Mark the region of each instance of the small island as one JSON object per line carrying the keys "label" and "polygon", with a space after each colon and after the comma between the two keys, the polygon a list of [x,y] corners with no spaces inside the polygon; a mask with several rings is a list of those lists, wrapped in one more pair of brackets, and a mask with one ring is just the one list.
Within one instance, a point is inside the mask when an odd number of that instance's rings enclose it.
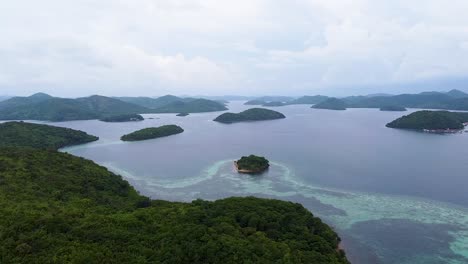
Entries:
{"label": "small island", "polygon": [[390,128],[408,129],[436,133],[456,133],[461,131],[468,123],[468,113],[463,113],[443,111],[429,111],[425,110],[423,111],[419,111],[406,115],[395,120],[385,125]]}
{"label": "small island", "polygon": [[144,119],[141,115],[137,114],[127,114],[123,115],[118,115],[105,117],[101,119],[100,120],[100,121],[105,122],[126,122],[143,121]]}
{"label": "small island", "polygon": [[214,121],[222,123],[229,124],[238,122],[242,122],[261,121],[267,120],[284,119],[285,117],[283,114],[272,110],[261,108],[252,108],[239,113],[225,113],[217,117]]}
{"label": "small island", "polygon": [[249,155],[251,156],[245,156],[241,157],[241,159],[234,162],[236,168],[239,173],[252,174],[257,174],[261,173],[265,171],[269,168],[269,162],[266,158],[253,155]]}
{"label": "small island", "polygon": [[400,112],[407,111],[407,109],[405,107],[393,105],[389,105],[391,106],[384,106],[380,108],[380,111],[393,111],[395,112],[402,111]]}
{"label": "small island", "polygon": [[181,117],[184,117],[189,115],[189,113],[180,113],[175,116]]}
{"label": "small island", "polygon": [[121,138],[122,141],[138,141],[152,139],[169,136],[181,133],[185,131],[180,127],[176,125],[164,125],[164,126],[149,128],[142,129],[123,136]]}
{"label": "small island", "polygon": [[346,110],[347,105],[346,104],[345,102],[339,99],[335,98],[330,98],[328,99],[315,105],[311,108],[318,109],[337,110]]}

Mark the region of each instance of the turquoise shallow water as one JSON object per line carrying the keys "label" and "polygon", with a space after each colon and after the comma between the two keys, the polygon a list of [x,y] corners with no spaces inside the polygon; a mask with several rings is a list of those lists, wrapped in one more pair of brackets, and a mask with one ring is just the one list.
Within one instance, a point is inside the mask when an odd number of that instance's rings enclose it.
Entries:
{"label": "turquoise shallow water", "polygon": [[[204,170],[196,177],[175,181],[138,182],[140,178],[111,164],[102,164],[140,186],[143,193],[158,194],[154,198],[188,201],[199,198],[214,199],[236,195],[241,196],[251,195],[268,197],[300,202],[342,233],[356,240],[361,240],[365,247],[380,256],[382,263],[452,263],[457,264],[468,263],[468,209],[458,206],[419,198],[372,193],[354,192],[312,185],[300,182],[291,170],[283,164],[273,162],[268,173],[258,176],[240,175],[233,168],[232,160],[223,160],[215,163]],[[451,242],[427,243],[424,254],[410,251],[407,255],[384,248],[379,248],[380,244],[368,241],[355,230],[356,226],[363,225],[363,229],[370,222],[375,224],[393,222],[393,226],[387,226],[388,229],[397,229],[399,225],[410,224],[411,230],[418,226],[429,231],[422,237],[417,237],[414,242],[423,244],[429,240],[445,238]],[[384,240],[393,234],[383,234],[379,239]],[[438,234],[433,228],[440,229]],[[409,244],[408,247],[417,246]]]}
{"label": "turquoise shallow water", "polygon": [[[97,121],[78,121],[53,124],[82,130],[100,137],[100,141],[62,150],[96,161],[126,178],[142,193],[157,199],[188,201],[198,198],[209,199],[251,195],[299,202],[334,227],[343,239],[343,245],[353,263],[385,264],[416,263],[468,263],[468,176],[468,133],[444,136],[389,129],[384,125],[402,113],[381,112],[374,109],[355,109],[344,111],[311,110],[307,105],[276,108],[288,117],[283,120],[225,125],[211,121],[220,113],[193,114],[183,118],[172,115],[146,115],[156,118],[134,123],[105,123]],[[134,143],[120,142],[119,137],[137,129],[175,123],[185,129],[184,133],[170,137]],[[270,170],[259,177],[236,174],[232,161],[248,154],[264,155],[273,162]],[[236,112],[246,108],[241,103],[233,103],[228,106]]]}

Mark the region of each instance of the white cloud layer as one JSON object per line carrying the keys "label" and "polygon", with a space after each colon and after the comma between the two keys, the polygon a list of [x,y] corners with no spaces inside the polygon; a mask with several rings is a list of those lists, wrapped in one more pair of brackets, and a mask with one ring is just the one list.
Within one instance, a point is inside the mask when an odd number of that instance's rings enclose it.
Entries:
{"label": "white cloud layer", "polygon": [[40,90],[58,95],[73,96],[99,93],[111,95],[209,94],[312,94],[316,93],[345,94],[353,87],[385,86],[390,92],[403,83],[428,82],[432,80],[468,78],[468,0],[414,0],[246,0],[231,1],[217,0],[46,0],[40,1],[16,0],[3,2],[0,12],[0,94],[26,94]]}

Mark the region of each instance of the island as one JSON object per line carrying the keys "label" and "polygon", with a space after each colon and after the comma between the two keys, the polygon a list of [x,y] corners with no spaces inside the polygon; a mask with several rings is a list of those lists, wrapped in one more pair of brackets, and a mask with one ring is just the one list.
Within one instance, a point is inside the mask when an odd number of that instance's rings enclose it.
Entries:
{"label": "island", "polygon": [[126,122],[143,121],[144,119],[141,115],[137,114],[126,114],[122,115],[117,115],[105,117],[101,119],[100,120],[100,121],[105,122]]}
{"label": "island", "polygon": [[340,238],[333,229],[298,203],[251,197],[235,197],[212,201],[198,199],[188,203],[154,200],[142,195],[122,177],[89,160],[42,147],[50,144],[44,133],[34,127],[24,126],[24,133],[30,136],[19,138],[13,137],[6,143],[2,140],[3,146],[0,150],[0,216],[0,234],[0,244],[2,248],[2,263],[62,263],[277,263],[279,258],[282,263],[318,263],[349,264],[344,251],[339,248]]}
{"label": "island", "polygon": [[395,120],[385,125],[390,128],[409,129],[414,130],[418,130],[426,132],[443,133],[454,133],[459,132],[464,129],[467,124],[468,120],[468,113],[453,112],[443,111],[429,111],[425,110],[423,111],[419,111],[406,115]]}
{"label": "island", "polygon": [[272,101],[270,102],[265,103],[261,106],[270,107],[276,107],[285,106],[286,104],[282,102],[276,101]]}
{"label": "island", "polygon": [[40,124],[36,124],[24,122],[7,122],[0,124],[0,147],[24,147],[57,150],[61,148],[76,145],[97,141],[100,138],[88,134],[82,131],[66,128],[52,126]]}
{"label": "island", "polygon": [[222,114],[213,120],[222,123],[229,124],[238,122],[242,122],[261,121],[268,120],[283,119],[286,117],[282,113],[267,109],[261,108],[252,108],[239,113],[226,113]]}
{"label": "island", "polygon": [[269,162],[266,158],[258,156],[252,155],[248,156],[244,156],[240,159],[234,162],[236,168],[239,173],[252,174],[257,174],[261,173],[265,171],[269,168]]}
{"label": "island", "polygon": [[180,127],[176,125],[163,125],[165,126],[147,128],[139,130],[123,136],[121,138],[122,141],[138,141],[152,139],[169,136],[181,133],[185,131]]}
{"label": "island", "polygon": [[263,105],[267,102],[266,101],[255,99],[253,100],[251,100],[244,103],[244,105]]}
{"label": "island", "polygon": [[180,113],[175,116],[181,117],[184,117],[189,115],[189,113]]}
{"label": "island", "polygon": [[329,98],[324,101],[319,103],[312,106],[312,108],[318,109],[337,110],[346,110],[346,106],[347,107],[345,102],[339,99],[335,98]]}
{"label": "island", "polygon": [[380,108],[380,111],[396,111],[394,112],[403,111],[407,111],[407,109],[406,108],[401,106],[392,105],[390,106],[384,106]]}

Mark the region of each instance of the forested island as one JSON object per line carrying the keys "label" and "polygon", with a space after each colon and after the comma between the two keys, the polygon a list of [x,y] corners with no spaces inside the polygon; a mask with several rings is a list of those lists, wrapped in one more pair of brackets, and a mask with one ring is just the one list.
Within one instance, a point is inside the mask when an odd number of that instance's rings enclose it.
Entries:
{"label": "forested island", "polygon": [[180,113],[175,116],[181,117],[184,117],[189,115],[189,113]]}
{"label": "forested island", "polygon": [[391,122],[386,125],[387,127],[392,128],[408,129],[425,131],[430,132],[438,132],[442,133],[446,132],[450,133],[460,131],[465,127],[464,123],[468,122],[468,113],[464,113],[443,111],[418,111],[402,117],[395,120]]}
{"label": "forested island", "polygon": [[239,122],[259,121],[279,119],[284,119],[285,117],[283,114],[272,110],[260,108],[252,108],[239,113],[225,113],[217,117],[214,121],[227,124]]}
{"label": "forested island", "polygon": [[[274,263],[312,263],[347,264],[346,255],[338,247],[340,239],[334,231],[302,206],[296,203],[250,197],[240,198],[229,198],[212,202],[199,200],[188,203],[153,200],[141,195],[121,177],[88,160],[52,150],[18,147],[23,146],[58,146],[46,141],[43,132],[33,129],[22,133],[29,134],[26,138],[14,137],[0,147],[0,232],[0,251],[2,263],[48,263],[52,260],[57,263]],[[64,140],[71,143],[74,139],[65,134]]]}
{"label": "forested island", "polygon": [[121,138],[122,141],[138,141],[152,139],[169,136],[181,133],[185,131],[180,127],[176,125],[164,125],[164,126],[148,128],[142,129],[123,136]]}
{"label": "forested island", "polygon": [[380,111],[393,111],[397,112],[400,111],[406,111],[408,110],[404,107],[398,106],[392,105],[394,106],[384,106],[380,108]]}
{"label": "forested island", "polygon": [[105,117],[101,119],[100,120],[100,121],[107,122],[128,122],[139,121],[143,121],[144,119],[141,115],[135,114],[127,114],[125,115],[118,115]]}
{"label": "forested island", "polygon": [[251,156],[244,156],[240,159],[234,162],[236,168],[239,173],[253,174],[257,174],[261,173],[265,171],[270,167],[269,162],[266,158],[253,155],[249,155]]}
{"label": "forested island", "polygon": [[347,107],[345,102],[339,99],[335,98],[328,98],[330,99],[326,99],[326,100],[312,106],[312,108],[318,109],[337,110],[346,110],[346,106]]}
{"label": "forested island", "polygon": [[67,128],[57,127],[46,125],[21,122],[8,122],[0,124],[0,147],[28,147],[46,149],[52,149],[56,150],[64,147],[92,142],[98,140],[99,138],[88,134],[84,132]]}

